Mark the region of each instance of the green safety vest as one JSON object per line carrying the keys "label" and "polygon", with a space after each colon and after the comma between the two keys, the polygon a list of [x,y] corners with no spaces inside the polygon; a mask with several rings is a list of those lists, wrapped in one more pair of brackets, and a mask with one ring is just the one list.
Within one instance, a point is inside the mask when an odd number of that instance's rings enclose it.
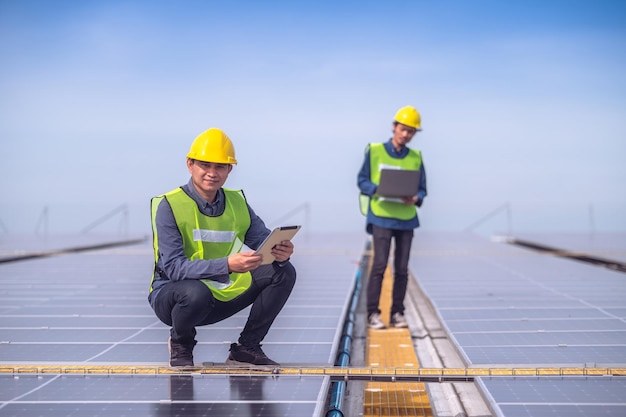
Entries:
{"label": "green safety vest", "polygon": [[[421,151],[410,149],[406,157],[400,159],[391,157],[386,150],[383,143],[375,143],[369,145],[370,161],[370,180],[375,184],[379,184],[380,181],[381,169],[389,167],[410,170],[420,170],[422,163]],[[416,215],[417,211],[416,206],[412,205],[408,205],[397,199],[386,198],[376,195],[372,197],[360,194],[360,207],[363,215],[367,215],[368,207],[371,207],[372,213],[378,217],[393,218],[404,220],[410,220]]]}
{"label": "green safety vest", "polygon": [[[152,222],[154,241],[153,240],[155,263],[158,259],[158,238],[155,224],[156,212],[159,205],[163,198],[167,199],[171,207],[177,225],[182,237],[185,256],[190,260],[206,260],[222,258],[241,251],[246,233],[250,226],[250,216],[244,195],[241,191],[223,189],[225,194],[225,209],[222,215],[213,217],[202,214],[199,209],[196,202],[181,189],[178,188],[165,194],[152,199]],[[222,301],[232,300],[244,292],[250,287],[252,280],[250,272],[240,273],[231,272],[229,276],[229,283],[223,283],[207,279],[200,280],[210,289],[217,300]]]}

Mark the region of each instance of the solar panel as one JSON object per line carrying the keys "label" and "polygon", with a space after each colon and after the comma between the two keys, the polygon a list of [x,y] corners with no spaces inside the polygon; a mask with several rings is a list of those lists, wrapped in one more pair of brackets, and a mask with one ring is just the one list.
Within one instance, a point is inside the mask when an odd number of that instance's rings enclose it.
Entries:
{"label": "solar panel", "polygon": [[[471,234],[430,234],[417,232],[410,267],[421,287],[431,300],[450,335],[470,367],[505,366],[568,366],[625,365],[626,358],[626,275],[600,267],[534,252],[500,243],[492,242]],[[596,379],[538,378],[491,379],[482,378],[480,382],[493,402],[492,406],[505,416],[557,416],[626,415],[625,381],[619,378]]]}

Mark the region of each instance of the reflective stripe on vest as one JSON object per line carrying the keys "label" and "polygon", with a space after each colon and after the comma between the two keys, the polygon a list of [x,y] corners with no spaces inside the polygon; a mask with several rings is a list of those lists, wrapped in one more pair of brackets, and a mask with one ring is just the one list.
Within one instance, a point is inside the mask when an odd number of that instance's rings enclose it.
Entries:
{"label": "reflective stripe on vest", "polygon": [[[370,172],[371,180],[375,185],[380,183],[381,168],[390,168],[412,170],[419,170],[421,167],[422,160],[420,151],[409,149],[409,153],[405,157],[400,159],[391,157],[386,150],[383,143],[370,144]],[[380,217],[400,219],[401,220],[410,220],[416,215],[417,210],[415,205],[407,205],[400,199],[385,198],[375,194],[370,200],[370,206],[373,214]]]}
{"label": "reflective stripe on vest", "polygon": [[[171,207],[177,225],[182,237],[185,256],[191,260],[206,260],[222,258],[238,252],[242,249],[246,233],[250,225],[250,217],[245,198],[242,192],[224,189],[225,199],[225,209],[223,214],[219,216],[207,216],[201,213],[195,201],[179,188],[152,199],[152,218],[154,237],[155,263],[158,259],[158,237],[156,233],[155,220],[157,208],[162,199],[166,198]],[[200,280],[210,289],[217,300],[222,301],[228,301],[234,299],[250,287],[252,279],[250,272],[244,273],[229,273],[229,283],[222,283],[206,279]]]}

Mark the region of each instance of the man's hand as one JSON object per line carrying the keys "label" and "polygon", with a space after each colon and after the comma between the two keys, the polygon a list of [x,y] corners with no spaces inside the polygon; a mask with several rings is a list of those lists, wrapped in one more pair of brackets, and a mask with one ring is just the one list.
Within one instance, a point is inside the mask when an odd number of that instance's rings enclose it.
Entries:
{"label": "man's hand", "polygon": [[262,255],[257,255],[253,252],[241,252],[229,256],[227,259],[228,267],[228,272],[244,273],[253,270],[257,268],[261,265],[262,259]]}
{"label": "man's hand", "polygon": [[418,202],[418,198],[417,196],[414,196],[410,197],[402,197],[403,202],[407,205],[414,205]]}
{"label": "man's hand", "polygon": [[290,258],[294,251],[294,244],[290,241],[286,240],[282,241],[273,247],[271,251],[272,255],[274,256],[276,261],[280,262],[284,262]]}

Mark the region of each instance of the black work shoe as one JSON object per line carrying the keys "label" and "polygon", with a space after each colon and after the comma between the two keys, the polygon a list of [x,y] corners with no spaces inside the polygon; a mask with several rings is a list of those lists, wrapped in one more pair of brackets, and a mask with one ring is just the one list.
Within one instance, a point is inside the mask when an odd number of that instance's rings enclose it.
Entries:
{"label": "black work shoe", "polygon": [[230,347],[230,353],[226,362],[227,365],[262,365],[279,366],[279,364],[268,358],[261,348],[261,344],[254,347],[249,347],[233,343]]}
{"label": "black work shoe", "polygon": [[168,340],[168,348],[170,355],[170,366],[175,367],[194,366],[193,357],[193,349],[197,342],[194,339],[193,343],[187,344],[181,344],[174,341],[170,337]]}

